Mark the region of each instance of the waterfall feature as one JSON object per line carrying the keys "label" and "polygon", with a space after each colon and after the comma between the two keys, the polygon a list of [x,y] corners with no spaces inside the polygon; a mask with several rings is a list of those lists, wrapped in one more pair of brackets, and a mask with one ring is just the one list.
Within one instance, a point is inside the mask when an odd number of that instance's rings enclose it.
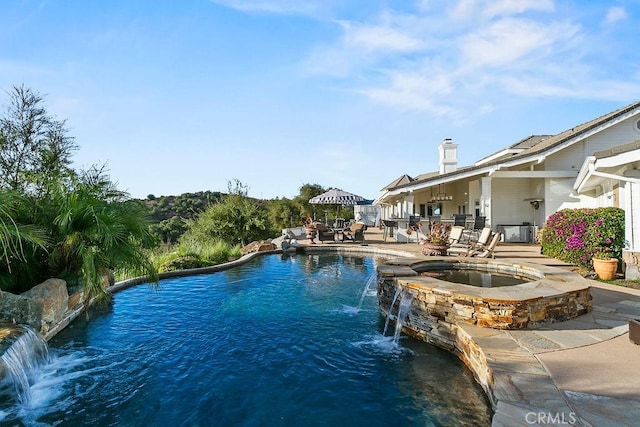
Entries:
{"label": "waterfall feature", "polygon": [[[383,336],[386,336],[389,324],[393,317],[396,323],[394,333],[394,337],[393,341],[397,343],[401,333],[402,327],[409,312],[412,300],[413,300],[414,296],[408,289],[404,289],[401,285],[397,285],[392,302],[387,313],[387,318],[383,332]],[[399,299],[397,311],[395,317],[392,313],[394,307]]]}
{"label": "waterfall feature", "polygon": [[28,403],[31,398],[30,388],[36,379],[34,377],[37,372],[39,367],[49,362],[49,354],[47,345],[45,340],[31,328],[27,326],[12,326],[0,329],[7,332],[1,335],[6,337],[3,343],[10,344],[0,358],[0,377],[2,382],[14,387],[19,402],[23,404]]}
{"label": "waterfall feature", "polygon": [[400,299],[398,311],[396,318],[396,325],[394,335],[394,342],[398,342],[405,319],[407,318],[414,295],[410,291],[404,290]]}
{"label": "waterfall feature", "polygon": [[360,310],[364,301],[365,298],[370,290],[373,283],[376,283],[377,279],[378,276],[377,271],[373,271],[373,272],[368,278],[361,295],[357,309]]}
{"label": "waterfall feature", "polygon": [[393,296],[392,302],[387,312],[387,317],[383,331],[383,336],[386,336],[386,334],[391,318],[393,317],[392,312],[394,306],[398,298],[403,290],[401,286],[399,285],[398,285],[395,291],[394,298]]}

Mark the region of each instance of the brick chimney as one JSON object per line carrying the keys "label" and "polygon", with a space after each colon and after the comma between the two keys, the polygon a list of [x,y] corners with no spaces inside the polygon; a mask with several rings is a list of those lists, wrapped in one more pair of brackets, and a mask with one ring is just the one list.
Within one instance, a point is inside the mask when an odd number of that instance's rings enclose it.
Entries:
{"label": "brick chimney", "polygon": [[457,169],[457,149],[458,145],[453,143],[453,142],[450,138],[446,138],[438,147],[439,153],[439,173],[442,174],[453,172]]}

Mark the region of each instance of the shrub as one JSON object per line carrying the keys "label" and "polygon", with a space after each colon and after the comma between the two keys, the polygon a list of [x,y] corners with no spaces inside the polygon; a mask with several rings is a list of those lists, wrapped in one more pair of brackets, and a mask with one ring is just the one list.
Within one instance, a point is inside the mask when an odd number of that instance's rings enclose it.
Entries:
{"label": "shrub", "polygon": [[195,256],[185,255],[187,256],[181,256],[164,262],[158,267],[159,272],[165,272],[182,270],[205,267],[210,264],[205,261],[200,259]]}
{"label": "shrub", "polygon": [[184,239],[177,245],[170,245],[160,246],[154,249],[151,258],[157,267],[159,272],[173,271],[187,269],[204,267],[219,264],[241,256],[241,248],[239,245],[231,246],[222,241],[210,241],[205,243],[193,240]]}
{"label": "shrub", "polygon": [[592,209],[565,209],[552,214],[546,221],[541,240],[542,250],[546,255],[587,268],[591,268],[591,259],[596,255],[607,253],[613,258],[621,259],[622,250],[624,246],[624,222],[625,214],[623,209],[612,207]]}

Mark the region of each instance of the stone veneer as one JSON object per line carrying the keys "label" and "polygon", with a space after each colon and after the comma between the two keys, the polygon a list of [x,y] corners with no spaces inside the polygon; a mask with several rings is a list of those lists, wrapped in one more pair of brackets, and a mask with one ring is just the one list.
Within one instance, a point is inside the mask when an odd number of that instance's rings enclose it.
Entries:
{"label": "stone veneer", "polygon": [[[456,354],[473,372],[477,380],[485,390],[495,409],[496,402],[493,397],[494,377],[482,349],[461,325],[468,324],[495,329],[510,329],[535,328],[551,322],[571,319],[591,311],[592,301],[589,282],[578,274],[547,266],[522,263],[517,264],[488,259],[430,257],[429,259],[391,259],[378,267],[378,300],[382,312],[387,315],[398,285],[414,296],[406,319],[403,319],[403,333],[446,349]],[[453,267],[506,274],[522,277],[532,281],[518,285],[495,288],[485,288],[448,282],[427,276],[420,276],[419,272]]]}
{"label": "stone veneer", "polygon": [[[447,336],[456,322],[466,322],[482,327],[501,329],[518,329],[537,326],[551,321],[571,319],[589,312],[592,308],[589,282],[577,274],[548,266],[528,264],[515,264],[486,259],[432,257],[428,260],[397,259],[388,261],[377,269],[380,279],[378,297],[381,308],[386,311],[391,304],[397,285],[410,290],[414,295],[414,302],[406,328],[435,332],[442,329]],[[478,287],[444,281],[434,277],[420,276],[419,272],[448,268],[506,274],[524,278],[531,281],[518,285],[492,288]]]}

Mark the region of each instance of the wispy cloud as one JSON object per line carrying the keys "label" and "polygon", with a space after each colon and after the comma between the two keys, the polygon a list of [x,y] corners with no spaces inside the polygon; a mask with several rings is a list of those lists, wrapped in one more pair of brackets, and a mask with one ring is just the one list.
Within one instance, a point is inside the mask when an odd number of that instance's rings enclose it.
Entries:
{"label": "wispy cloud", "polygon": [[489,23],[477,31],[468,33],[461,38],[462,64],[472,64],[476,67],[486,66],[495,67],[514,65],[527,66],[536,65],[531,62],[542,60],[551,56],[556,52],[564,50],[573,39],[579,35],[580,28],[570,22],[552,23],[544,24],[530,20],[513,18],[508,18]]}
{"label": "wispy cloud", "polygon": [[608,9],[603,23],[606,26],[610,26],[622,21],[626,20],[628,17],[627,13],[625,9],[621,7],[612,7]]}
{"label": "wispy cloud", "polygon": [[356,48],[360,48],[369,51],[409,52],[418,50],[422,47],[423,43],[420,39],[404,31],[389,27],[382,26],[360,25],[354,23],[343,21],[341,24],[343,28],[345,36],[345,43]]}
{"label": "wispy cloud", "polygon": [[[400,11],[391,9],[382,10],[375,18],[362,22],[338,20],[342,33],[341,39],[313,51],[305,64],[312,73],[340,78],[346,89],[357,91],[376,103],[409,109],[428,111],[437,115],[462,116],[467,105],[482,105],[491,110],[489,98],[499,101],[499,96],[547,97],[551,96],[616,100],[620,98],[616,91],[624,88],[640,95],[640,83],[637,78],[621,86],[600,72],[602,62],[599,36],[589,25],[578,20],[580,16],[568,10],[565,3],[560,11],[553,0],[459,0],[445,8],[436,8],[432,1],[416,1],[413,9]],[[615,7],[608,10],[605,22],[614,23],[627,19],[627,12],[621,8]]]}
{"label": "wispy cloud", "polygon": [[214,3],[245,12],[273,13],[274,14],[287,14],[315,15],[327,5],[321,1],[307,0],[303,1],[297,0],[210,0]]}
{"label": "wispy cloud", "polygon": [[499,0],[485,2],[486,6],[482,11],[482,15],[488,18],[491,18],[501,16],[512,16],[512,15],[535,11],[542,12],[553,12],[555,8],[555,2],[552,0]]}

